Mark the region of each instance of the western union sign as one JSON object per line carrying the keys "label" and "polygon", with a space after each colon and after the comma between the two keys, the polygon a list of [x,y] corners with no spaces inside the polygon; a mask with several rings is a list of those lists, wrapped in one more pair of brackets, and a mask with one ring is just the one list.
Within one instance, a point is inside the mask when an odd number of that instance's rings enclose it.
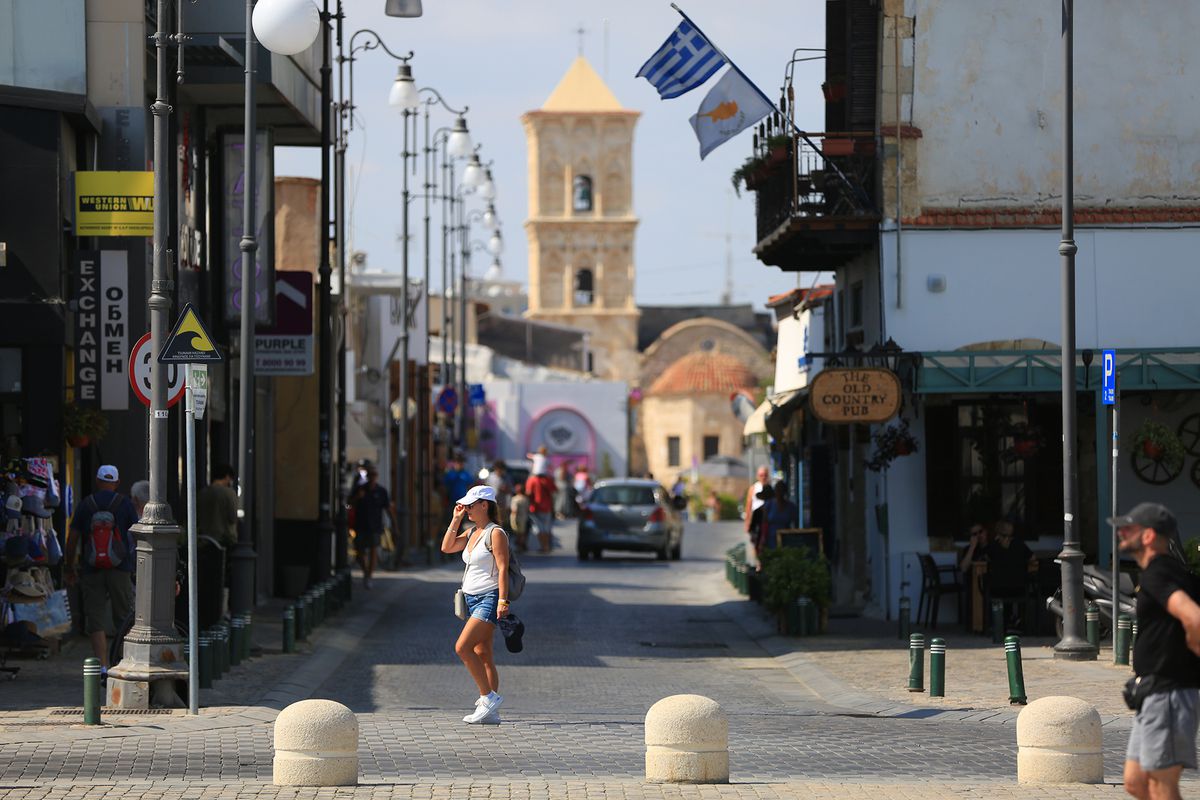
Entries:
{"label": "western union sign", "polygon": [[138,171],[81,171],[76,173],[75,190],[75,235],[80,236],[153,236],[153,173]]}

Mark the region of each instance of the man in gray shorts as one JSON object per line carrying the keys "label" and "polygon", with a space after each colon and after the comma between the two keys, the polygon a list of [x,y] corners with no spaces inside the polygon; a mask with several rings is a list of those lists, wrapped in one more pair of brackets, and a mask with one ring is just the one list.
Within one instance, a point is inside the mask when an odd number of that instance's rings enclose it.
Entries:
{"label": "man in gray shorts", "polygon": [[1171,551],[1172,543],[1178,544],[1177,522],[1165,505],[1142,502],[1125,515],[1108,520],[1115,527],[1121,551],[1135,559],[1141,569],[1136,606],[1139,633],[1134,650],[1135,681],[1127,689],[1127,700],[1137,711],[1128,744],[1124,772],[1124,788],[1136,798],[1179,798],[1179,782],[1183,768],[1197,768],[1196,742],[1198,722],[1197,708],[1200,674],[1200,582]]}

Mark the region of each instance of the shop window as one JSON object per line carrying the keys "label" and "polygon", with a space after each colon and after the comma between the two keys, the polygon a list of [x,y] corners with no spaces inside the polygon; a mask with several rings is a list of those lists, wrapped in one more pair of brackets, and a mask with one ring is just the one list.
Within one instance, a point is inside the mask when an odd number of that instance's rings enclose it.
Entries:
{"label": "shop window", "polygon": [[592,269],[581,269],[576,272],[574,280],[574,306],[589,306],[593,304],[594,300],[594,281]]}
{"label": "shop window", "polygon": [[680,464],[680,438],[677,436],[669,436],[667,440],[668,466],[677,468]]}
{"label": "shop window", "polygon": [[714,456],[718,455],[719,449],[719,436],[703,436],[703,458],[706,460]]}
{"label": "shop window", "polygon": [[573,178],[572,205],[574,212],[589,212],[593,210],[593,185],[591,177],[587,175],[577,175]]}

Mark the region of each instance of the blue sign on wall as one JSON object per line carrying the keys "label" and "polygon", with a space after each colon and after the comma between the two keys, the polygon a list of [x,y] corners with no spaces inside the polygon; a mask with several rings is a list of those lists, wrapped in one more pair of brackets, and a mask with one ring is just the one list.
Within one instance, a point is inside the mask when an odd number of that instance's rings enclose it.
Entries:
{"label": "blue sign on wall", "polygon": [[468,391],[468,397],[469,405],[473,407],[479,407],[485,405],[486,401],[486,396],[483,384],[469,384]]}
{"label": "blue sign on wall", "polygon": [[1104,405],[1113,405],[1116,401],[1116,355],[1115,350],[1102,350],[1102,400]]}

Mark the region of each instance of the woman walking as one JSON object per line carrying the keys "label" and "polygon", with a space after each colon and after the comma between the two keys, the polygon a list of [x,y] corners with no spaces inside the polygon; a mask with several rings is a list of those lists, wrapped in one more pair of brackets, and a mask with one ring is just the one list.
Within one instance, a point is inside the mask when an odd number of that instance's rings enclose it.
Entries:
{"label": "woman walking", "polygon": [[[499,680],[493,653],[493,638],[497,620],[509,614],[509,602],[507,598],[509,555],[508,537],[499,523],[499,513],[494,488],[487,486],[471,487],[455,506],[450,524],[445,533],[441,548],[444,553],[462,552],[465,565],[462,587],[466,600],[468,616],[454,648],[477,685],[479,694],[474,710],[462,719],[469,724],[499,724],[498,710],[504,699],[498,692]],[[471,524],[464,527],[464,519]]]}

